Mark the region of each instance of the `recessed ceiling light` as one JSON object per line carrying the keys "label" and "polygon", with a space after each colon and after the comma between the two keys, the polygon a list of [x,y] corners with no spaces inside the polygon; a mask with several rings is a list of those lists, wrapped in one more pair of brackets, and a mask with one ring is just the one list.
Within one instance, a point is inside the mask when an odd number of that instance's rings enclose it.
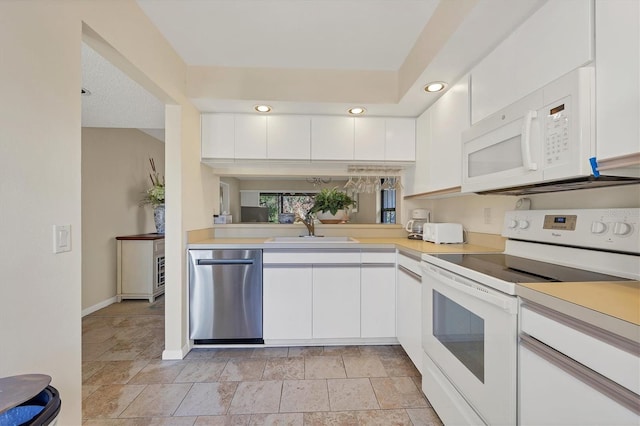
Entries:
{"label": "recessed ceiling light", "polygon": [[446,87],[446,83],[442,82],[434,82],[427,84],[423,89],[427,92],[438,92],[442,90]]}
{"label": "recessed ceiling light", "polygon": [[257,112],[266,113],[270,112],[272,109],[270,106],[266,105],[256,105],[254,108]]}
{"label": "recessed ceiling light", "polygon": [[367,110],[363,107],[353,107],[348,110],[348,113],[352,115],[361,115],[365,113],[366,111]]}

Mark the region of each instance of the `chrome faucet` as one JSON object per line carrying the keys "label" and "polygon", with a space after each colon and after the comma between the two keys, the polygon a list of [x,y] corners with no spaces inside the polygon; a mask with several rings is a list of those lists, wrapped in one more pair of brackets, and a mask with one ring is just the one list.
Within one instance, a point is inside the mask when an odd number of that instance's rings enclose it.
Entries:
{"label": "chrome faucet", "polygon": [[302,222],[306,227],[308,231],[308,236],[311,237],[315,237],[315,225],[314,221],[315,219],[312,213],[311,212],[307,212],[304,217],[297,213],[295,215],[295,222],[297,223]]}

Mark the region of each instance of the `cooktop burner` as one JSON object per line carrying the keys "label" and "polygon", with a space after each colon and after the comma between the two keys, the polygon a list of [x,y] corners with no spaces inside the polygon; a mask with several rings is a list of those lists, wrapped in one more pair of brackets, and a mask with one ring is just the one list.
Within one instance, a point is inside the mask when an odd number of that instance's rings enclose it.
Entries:
{"label": "cooktop burner", "polygon": [[499,253],[497,254],[436,254],[432,256],[458,265],[508,282],[521,283],[550,282],[580,282],[603,281],[625,281],[625,278],[558,265],[505,254]]}

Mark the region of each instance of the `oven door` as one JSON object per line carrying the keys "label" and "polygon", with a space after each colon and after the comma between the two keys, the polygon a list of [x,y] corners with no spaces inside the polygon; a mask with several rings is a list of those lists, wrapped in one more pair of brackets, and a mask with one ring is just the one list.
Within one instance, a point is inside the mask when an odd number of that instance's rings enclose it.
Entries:
{"label": "oven door", "polygon": [[471,407],[488,425],[512,425],[516,423],[516,409],[517,299],[423,261],[423,283],[422,287],[423,307],[423,350]]}

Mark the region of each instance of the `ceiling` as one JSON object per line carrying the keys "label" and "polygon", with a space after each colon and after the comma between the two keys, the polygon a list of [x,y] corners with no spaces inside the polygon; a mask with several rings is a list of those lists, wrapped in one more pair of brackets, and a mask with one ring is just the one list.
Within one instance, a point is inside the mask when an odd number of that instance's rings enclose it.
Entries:
{"label": "ceiling", "polygon": [[[416,117],[443,94],[428,94],[421,89],[429,81],[456,82],[528,16],[547,0],[177,0],[137,0],[138,5],[188,65],[187,94],[195,106],[203,112],[253,112],[253,106],[259,103],[271,104],[274,113],[345,114],[349,107],[359,105],[366,107],[368,115]],[[129,127],[155,130],[164,128],[164,108],[160,102],[89,48],[83,45],[83,86],[93,93],[83,99],[83,127]]]}

